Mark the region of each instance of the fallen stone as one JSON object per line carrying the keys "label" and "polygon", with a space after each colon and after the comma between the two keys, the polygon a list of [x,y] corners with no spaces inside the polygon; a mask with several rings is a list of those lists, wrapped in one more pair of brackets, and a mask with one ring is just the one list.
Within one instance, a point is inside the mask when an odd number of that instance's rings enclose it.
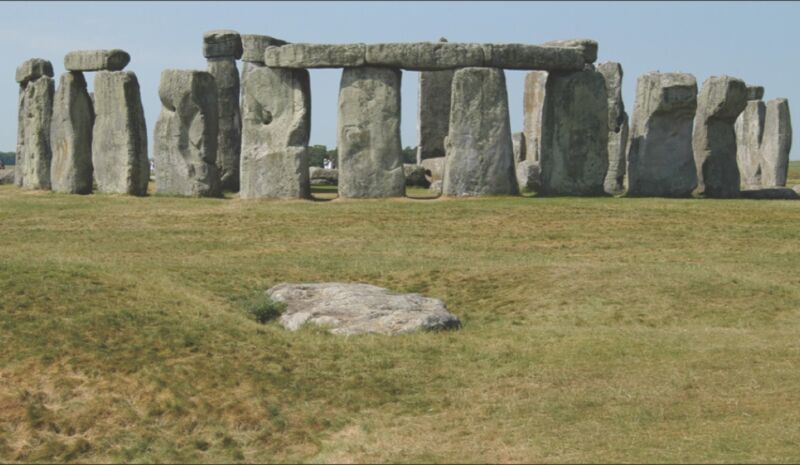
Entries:
{"label": "fallen stone", "polygon": [[338,105],[337,137],[339,180],[339,198],[367,198],[396,197],[405,195],[405,179],[402,161],[402,150],[400,136],[400,112],[401,98],[400,93],[401,73],[398,69],[363,67],[361,68],[344,68],[341,80]]}
{"label": "fallen stone", "polygon": [[244,199],[265,198],[311,198],[308,158],[308,143],[310,135],[311,113],[310,78],[307,70],[276,69],[265,67],[252,70],[247,79],[242,109],[243,123],[240,197]]}
{"label": "fallen stone", "polygon": [[[761,147],[766,107],[762,100],[749,100],[743,112],[737,117],[734,126],[736,137],[737,164],[739,169],[741,186],[748,189],[760,188],[761,184],[761,166],[762,162]],[[748,94],[750,89],[748,86]]]}
{"label": "fallen stone", "polygon": [[130,55],[122,49],[112,49],[110,50],[90,50],[72,51],[67,54],[64,59],[64,65],[66,70],[73,71],[99,71],[103,70],[112,71],[119,71],[125,68],[130,61]]}
{"label": "fallen stone", "polygon": [[605,195],[604,182],[608,168],[608,107],[605,80],[599,72],[589,69],[571,73],[548,73],[542,117],[542,138],[539,164],[541,171],[540,195]]}
{"label": "fallen stone", "polygon": [[449,122],[453,70],[444,70],[442,71],[423,71],[419,73],[418,106],[418,136],[417,159],[418,164],[426,159],[444,156],[444,139],[447,135]]}
{"label": "fallen stone", "polygon": [[772,188],[746,189],[740,190],[740,197],[750,199],[782,199],[789,200],[800,199],[800,194],[798,194],[797,189],[793,189],[784,187],[774,187]]}
{"label": "fallen stone", "polygon": [[36,58],[26,60],[26,61],[16,68],[15,78],[18,83],[23,86],[29,82],[44,76],[49,77],[54,77],[53,68],[51,62],[47,60]]}
{"label": "fallen stone", "polygon": [[404,164],[404,168],[405,182],[406,186],[413,186],[427,188],[431,185],[427,178],[427,172],[423,166],[414,164]]}
{"label": "fallen stone", "polygon": [[541,175],[540,166],[535,162],[531,160],[523,160],[516,164],[516,175],[520,193],[521,192],[538,192],[541,187]]}
{"label": "fallen stone", "polygon": [[764,93],[764,86],[747,86],[747,101],[754,100],[762,100]]}
{"label": "fallen stone", "polygon": [[586,63],[593,63],[597,60],[598,54],[598,45],[597,41],[590,39],[564,39],[562,40],[557,40],[545,42],[543,45],[545,46],[562,47],[575,48],[579,49]]}
{"label": "fallen stone", "polygon": [[92,162],[94,170],[94,178],[99,192],[125,194],[141,196],[146,195],[149,178],[150,165],[147,154],[147,133],[138,80],[132,71],[100,71],[95,76],[94,85],[95,120],[93,128],[92,151]]}
{"label": "fallen stone", "polygon": [[697,105],[697,84],[693,75],[682,73],[660,73],[654,72],[641,75],[637,81],[634,119],[632,124],[630,148],[628,154],[628,196],[686,197],[690,195],[697,183],[692,147],[692,125]]}
{"label": "fallen stone", "polygon": [[538,163],[541,151],[542,129],[542,118],[548,72],[542,71],[531,71],[526,74],[524,83],[523,106],[524,115],[523,124],[523,130],[526,147],[525,152],[525,159]]}
{"label": "fallen stone", "polygon": [[421,164],[425,169],[428,174],[429,181],[433,182],[437,180],[442,180],[444,176],[445,162],[445,158],[444,156],[438,157],[426,159],[422,160]]}
{"label": "fallen stone", "polygon": [[526,159],[526,152],[525,137],[523,132],[517,132],[512,134],[512,145],[514,157],[515,165],[522,161]]}
{"label": "fallen stone", "polygon": [[154,132],[154,153],[156,189],[159,194],[166,194],[199,197],[217,197],[221,195],[221,189],[219,173],[216,163],[217,149],[217,100],[214,78],[210,73],[199,71],[166,69],[160,74],[159,95],[162,105],[161,111]]}
{"label": "fallen stone", "polygon": [[363,284],[325,283],[312,284],[280,284],[268,290],[267,295],[275,301],[283,302],[288,306],[279,319],[281,326],[293,332],[308,323],[328,328],[330,333],[337,335],[377,334],[392,335],[403,334],[421,330],[427,331],[453,329],[460,327],[460,320],[448,311],[442,300],[425,297],[419,294],[395,294],[384,288]]}
{"label": "fallen stone", "polygon": [[311,185],[321,185],[325,184],[330,185],[338,185],[338,169],[327,169],[319,167],[309,167],[309,176],[311,180]]}
{"label": "fallen stone", "polygon": [[81,72],[67,72],[61,75],[59,85],[54,98],[50,137],[52,153],[51,170],[51,186],[53,191],[76,194],[91,194],[93,186],[92,145],[92,132],[94,120],[93,104],[88,92],[86,80]]}
{"label": "fallen stone", "polygon": [[265,51],[264,62],[268,67],[301,68],[341,68],[365,66],[366,44],[344,44],[340,45],[328,44],[288,44],[283,46],[269,47]]}
{"label": "fallen stone", "polygon": [[605,192],[612,195],[617,195],[624,191],[623,181],[625,176],[626,160],[625,152],[628,135],[628,117],[625,111],[621,90],[623,70],[620,64],[615,62],[600,63],[596,68],[603,76],[605,80],[608,102],[608,169],[604,183]]}
{"label": "fallen stone", "polygon": [[453,80],[451,110],[448,135],[445,142],[446,152],[442,195],[449,196],[518,195],[510,127],[505,76],[501,69],[491,68],[465,68],[456,71]]}
{"label": "fallen stone", "polygon": [[718,77],[712,76],[704,82],[698,98],[698,105],[692,139],[692,144],[697,172],[697,186],[693,194],[698,196],[718,198],[734,198],[739,196],[740,188],[740,177],[736,157],[737,152],[734,125],[735,121],[747,104],[747,91],[745,83],[741,80],[727,76]]}
{"label": "fallen stone", "polygon": [[240,162],[242,131],[242,124],[240,106],[240,81],[235,59],[231,57],[208,58],[208,71],[213,77],[216,84],[218,111],[218,135],[216,161],[223,190],[238,191],[240,184]]}
{"label": "fallen stone", "polygon": [[264,64],[264,54],[267,47],[274,46],[279,46],[288,44],[288,42],[265,35],[244,34],[240,35],[243,51],[240,59],[245,62],[251,62]]}
{"label": "fallen stone", "polygon": [[51,188],[50,172],[52,153],[51,149],[50,136],[54,94],[54,81],[52,77],[46,76],[41,76],[33,80],[24,80],[20,86],[18,124],[18,132],[15,171],[15,185],[27,189],[47,190]]}
{"label": "fallen stone", "polygon": [[792,130],[788,103],[788,99],[776,99],[767,101],[764,122],[764,128],[761,146],[761,183],[763,187],[783,187],[786,183],[788,172],[789,155],[792,141]]}
{"label": "fallen stone", "polygon": [[243,47],[241,37],[238,32],[231,30],[213,30],[204,33],[203,38],[203,56],[206,58],[216,58],[229,57],[237,59],[241,58],[243,53]]}

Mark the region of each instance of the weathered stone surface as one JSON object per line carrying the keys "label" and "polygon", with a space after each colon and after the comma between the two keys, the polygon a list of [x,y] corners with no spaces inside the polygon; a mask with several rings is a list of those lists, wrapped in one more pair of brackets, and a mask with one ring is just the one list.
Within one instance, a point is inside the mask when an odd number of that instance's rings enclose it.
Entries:
{"label": "weathered stone surface", "polygon": [[596,70],[602,75],[605,80],[608,103],[608,127],[609,131],[618,132],[623,123],[625,109],[621,89],[623,74],[623,70],[619,62],[606,62],[597,65]]}
{"label": "weathered stone surface", "polygon": [[405,182],[406,186],[414,186],[426,188],[429,187],[430,183],[427,178],[425,169],[423,166],[414,164],[404,164],[404,168]]}
{"label": "weathered stone surface", "polygon": [[261,198],[310,198],[308,156],[308,142],[310,134],[311,103],[309,74],[307,70],[276,69],[265,67],[252,70],[246,80],[243,104],[243,124],[240,197],[244,199]]}
{"label": "weathered stone surface", "polygon": [[405,191],[405,178],[403,170],[400,134],[400,113],[401,97],[400,93],[401,73],[398,69],[364,67],[360,68],[344,68],[341,80],[338,107],[337,135],[339,180],[339,197],[344,198],[370,198],[404,196]]}
{"label": "weathered stone surface", "polygon": [[48,76],[41,76],[34,80],[23,81],[20,87],[18,123],[18,133],[15,172],[15,184],[20,187],[28,189],[41,189],[46,190],[51,188],[50,169],[52,154],[50,140],[51,123],[54,93],[54,79]]}
{"label": "weathered stone surface", "polygon": [[18,83],[24,86],[27,82],[32,81],[44,76],[50,77],[54,77],[53,68],[51,62],[47,60],[36,58],[27,60],[16,68],[15,78]]}
{"label": "weathered stone surface", "polygon": [[312,185],[329,184],[334,185],[338,184],[338,169],[327,169],[319,167],[309,167],[309,175]]}
{"label": "weathered stone surface", "polygon": [[14,184],[15,180],[15,172],[14,168],[7,168],[0,171],[0,185],[9,184],[7,185]]}
{"label": "weathered stone surface", "polygon": [[238,191],[240,184],[240,161],[242,134],[242,124],[240,108],[240,81],[235,59],[231,57],[208,58],[208,72],[214,77],[217,91],[218,117],[218,137],[216,161],[223,189]]}
{"label": "weathered stone surface", "polygon": [[737,163],[740,174],[741,187],[751,189],[761,187],[761,145],[766,107],[762,100],[749,100],[744,110],[737,118],[734,125],[736,137]]}
{"label": "weathered stone surface", "polygon": [[429,189],[430,192],[440,195],[442,194],[443,185],[443,181],[441,179],[437,179],[439,180],[432,181],[430,186]]}
{"label": "weathered stone surface", "polygon": [[515,165],[522,161],[526,159],[526,148],[525,137],[523,132],[517,132],[512,134],[512,145],[514,157]]}
{"label": "weathered stone surface", "polygon": [[445,163],[445,158],[444,156],[438,157],[426,159],[421,162],[421,165],[425,168],[426,172],[430,173],[429,177],[431,182],[443,179],[444,175]]}
{"label": "weathered stone surface", "polygon": [[216,163],[218,114],[216,89],[213,75],[202,71],[166,69],[160,74],[159,95],[162,105],[161,111],[154,132],[154,153],[156,189],[159,194],[166,194],[201,197],[214,197],[222,195],[219,173]]}
{"label": "weathered stone surface", "polygon": [[240,112],[243,105],[243,101],[245,88],[245,83],[248,76],[251,71],[255,69],[262,68],[266,65],[260,64],[262,63],[244,61],[242,63],[240,75],[240,88],[241,92],[240,105]]}
{"label": "weathered stone surface", "polygon": [[781,187],[786,185],[788,170],[789,155],[792,141],[792,132],[788,101],[787,99],[776,99],[766,102],[764,128],[761,146],[761,183],[763,187]]}
{"label": "weathered stone surface", "polygon": [[238,32],[231,30],[213,30],[204,33],[203,38],[203,56],[206,58],[216,58],[229,57],[237,59],[241,58],[243,53],[243,49],[241,37]]}
{"label": "weathered stone surface", "polygon": [[572,73],[548,73],[542,117],[540,165],[541,173],[540,195],[604,195],[604,181],[608,167],[608,113],[605,80],[599,72],[589,69]]}
{"label": "weathered stone surface", "polygon": [[625,175],[626,162],[625,152],[628,135],[628,117],[625,111],[621,90],[623,70],[620,64],[615,62],[600,63],[596,68],[603,76],[605,80],[608,103],[608,169],[604,183],[605,192],[612,195],[620,194],[624,189],[623,182]]}
{"label": "weathered stone surface", "polygon": [[391,335],[408,333],[419,330],[435,330],[454,329],[460,327],[460,320],[448,311],[442,300],[425,297],[419,294],[395,294],[384,288],[365,284],[325,283],[311,284],[280,284],[268,290],[267,295],[273,300],[286,303],[287,308],[280,318],[280,324],[287,329],[293,331],[308,323],[328,327],[330,333],[338,335],[353,335],[369,333]]}
{"label": "weathered stone surface", "polygon": [[548,73],[544,71],[531,71],[526,74],[524,84],[523,107],[524,114],[523,125],[523,131],[525,138],[526,149],[525,150],[525,159],[533,162],[538,163],[540,158],[542,134],[542,119]]}
{"label": "weathered stone surface", "polygon": [[516,164],[516,176],[520,192],[538,192],[541,187],[541,177],[540,166],[535,162],[531,160],[522,160]]}
{"label": "weathered stone surface", "polygon": [[51,175],[52,191],[77,194],[91,194],[93,185],[92,149],[92,132],[94,121],[94,113],[93,104],[87,89],[87,84],[81,72],[67,72],[61,75],[59,85],[54,98],[53,112],[50,137],[52,150]]}
{"label": "weathered stone surface", "polygon": [[628,159],[628,196],[686,197],[690,195],[697,182],[692,149],[692,124],[697,104],[697,84],[693,75],[682,73],[662,73],[652,72],[640,76],[637,81],[636,97]]}
{"label": "weathered stone surface", "polygon": [[704,82],[698,98],[698,106],[693,129],[692,145],[697,173],[697,186],[693,194],[700,196],[719,198],[731,198],[740,196],[740,178],[736,158],[736,137],[734,129],[735,120],[746,106],[747,100],[747,90],[744,81],[727,76],[712,76]]}
{"label": "weathered stone surface", "polygon": [[418,133],[417,164],[426,159],[444,156],[444,139],[447,135],[449,122],[452,80],[454,71],[449,70],[441,71],[423,71],[419,73],[418,106]]}
{"label": "weathered stone surface", "polygon": [[764,93],[764,86],[747,86],[747,101],[754,100],[762,100]]}
{"label": "weathered stone surface", "polygon": [[484,44],[485,59],[483,66],[490,67],[521,70],[573,71],[580,70],[584,67],[583,50],[572,47],[543,46],[523,44]]}
{"label": "weathered stone surface", "polygon": [[264,61],[267,66],[274,67],[297,68],[326,68],[357,67],[365,65],[366,51],[366,44],[309,44],[299,43],[267,48],[265,52]]}
{"label": "weathered stone surface", "polygon": [[505,76],[502,70],[494,68],[466,68],[456,71],[453,81],[452,102],[448,136],[445,143],[446,149],[443,196],[513,195],[518,193],[510,128]]}
{"label": "weathered stone surface", "polygon": [[150,168],[147,152],[147,133],[138,80],[132,71],[101,71],[96,74],[94,81],[94,99],[95,117],[92,142],[92,162],[94,169],[94,178],[99,192],[137,195],[141,196],[146,195]]}
{"label": "weathered stone surface", "polygon": [[484,49],[480,44],[437,42],[422,42],[418,43],[383,43],[366,45],[366,64],[370,66],[388,66],[412,70],[426,70],[449,69],[459,67],[463,63],[479,66],[484,62]]}
{"label": "weathered stone surface", "polygon": [[740,191],[740,197],[750,199],[780,199],[789,200],[800,199],[800,195],[798,194],[797,189],[782,187],[773,187],[771,188],[765,188],[745,189]]}
{"label": "weathered stone surface", "polygon": [[593,63],[597,60],[598,52],[598,45],[597,41],[590,39],[565,39],[561,40],[555,40],[546,42],[542,45],[546,46],[575,48],[579,49],[586,63]]}
{"label": "weathered stone surface", "polygon": [[242,34],[241,37],[243,52],[241,56],[241,60],[247,62],[264,63],[264,54],[267,47],[285,45],[289,42],[266,35]]}
{"label": "weathered stone surface", "polygon": [[122,49],[112,49],[110,50],[88,50],[72,51],[67,54],[64,59],[64,64],[66,70],[73,71],[98,71],[102,70],[115,71],[121,71],[130,61],[130,55]]}

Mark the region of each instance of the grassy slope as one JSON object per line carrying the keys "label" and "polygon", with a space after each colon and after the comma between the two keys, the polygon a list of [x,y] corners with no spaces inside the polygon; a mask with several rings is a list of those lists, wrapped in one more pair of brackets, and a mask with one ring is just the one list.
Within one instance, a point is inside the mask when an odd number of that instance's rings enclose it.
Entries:
{"label": "grassy slope", "polygon": [[[582,198],[288,202],[60,195],[0,187],[0,461],[559,461],[800,461],[800,276],[797,272],[800,202]],[[442,298],[465,325],[460,331],[389,338],[368,336],[345,339],[310,330],[289,334],[273,323],[263,326],[245,317],[241,301],[279,281],[363,281]]]}

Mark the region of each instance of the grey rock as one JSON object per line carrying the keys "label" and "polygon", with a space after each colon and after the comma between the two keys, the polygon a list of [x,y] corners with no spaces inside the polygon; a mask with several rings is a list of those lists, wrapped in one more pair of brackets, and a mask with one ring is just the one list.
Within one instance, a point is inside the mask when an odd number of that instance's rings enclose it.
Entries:
{"label": "grey rock", "polygon": [[339,197],[344,198],[371,198],[404,196],[405,190],[405,179],[402,161],[402,150],[400,137],[401,73],[398,69],[364,67],[360,68],[345,68],[342,74],[338,105],[337,135],[339,180]]}
{"label": "grey rock", "polygon": [[52,150],[51,177],[52,191],[77,194],[91,194],[93,185],[92,149],[92,132],[94,121],[94,113],[93,104],[88,92],[86,80],[81,72],[67,72],[61,75],[59,85],[54,98],[50,137]]}
{"label": "grey rock", "polygon": [[10,185],[15,183],[15,172],[14,168],[7,168],[0,171],[0,186],[5,184]]}
{"label": "grey rock", "polygon": [[621,89],[623,74],[623,70],[620,64],[615,62],[606,62],[597,65],[596,70],[602,74],[605,80],[608,103],[608,127],[609,131],[618,132],[622,125],[625,117],[625,109]]}
{"label": "grey rock", "polygon": [[18,133],[15,170],[15,185],[27,189],[49,190],[51,186],[50,169],[52,153],[51,151],[50,136],[54,94],[54,79],[48,76],[41,76],[34,80],[24,81],[20,88],[18,123]]}
{"label": "grey rock", "polygon": [[276,69],[265,67],[252,70],[246,80],[243,104],[243,124],[240,197],[244,199],[263,198],[310,198],[308,156],[308,144],[310,132],[311,103],[309,74],[307,70]]}
{"label": "grey rock", "polygon": [[466,43],[432,42],[420,42],[418,43],[388,43],[370,44],[366,46],[366,64],[372,66],[389,66],[403,69],[424,71],[450,69],[464,66],[481,66],[484,62],[484,50],[482,45]]}
{"label": "grey rock", "polygon": [[541,169],[541,195],[605,195],[604,182],[608,167],[608,113],[605,80],[599,72],[589,69],[571,73],[548,73],[542,119],[542,138],[539,164]]}
{"label": "grey rock", "polygon": [[427,171],[423,166],[414,164],[404,164],[404,168],[405,182],[406,186],[413,186],[427,188],[429,187],[430,183],[427,178]]}
{"label": "grey rock", "polygon": [[511,195],[518,194],[511,137],[505,76],[503,70],[494,68],[466,68],[456,71],[453,81],[451,110],[448,136],[445,142],[446,150],[443,195],[450,196]]}
{"label": "grey rock", "polygon": [[265,50],[264,61],[267,66],[274,67],[297,68],[327,68],[356,67],[365,65],[366,49],[366,44],[309,44],[299,43],[273,47],[269,47]]}
{"label": "grey rock", "polygon": [[209,73],[202,71],[166,69],[160,74],[159,95],[162,105],[161,111],[154,132],[154,153],[156,190],[160,194],[167,194],[200,197],[217,197],[221,195],[221,186],[219,173],[216,163],[218,114],[216,88],[213,76]]}
{"label": "grey rock", "polygon": [[570,71],[582,70],[584,66],[584,58],[582,49],[571,47],[543,46],[523,44],[483,44],[485,58],[483,66],[508,69],[523,70]]}
{"label": "grey rock", "polygon": [[67,54],[64,59],[64,64],[66,70],[73,71],[98,71],[102,70],[115,71],[121,71],[130,61],[130,55],[122,49],[112,49],[110,50],[90,50],[72,51]]}
{"label": "grey rock", "polygon": [[95,76],[94,85],[95,120],[93,128],[92,149],[92,162],[94,169],[94,178],[99,192],[125,194],[142,196],[147,194],[150,167],[147,152],[147,133],[138,80],[132,71],[100,71]]}
{"label": "grey rock", "polygon": [[692,137],[692,145],[697,173],[697,186],[693,194],[699,196],[721,198],[734,198],[739,196],[740,188],[740,177],[736,157],[737,152],[734,125],[737,118],[747,104],[747,90],[744,81],[727,76],[712,76],[704,82],[698,98],[698,105]]}
{"label": "grey rock", "polygon": [[248,76],[252,70],[265,67],[262,63],[255,62],[243,61],[242,63],[240,75],[240,89],[241,93],[240,100],[240,112],[243,105],[244,92],[246,87],[245,83]]}
{"label": "grey rock", "polygon": [[524,84],[523,107],[524,114],[523,125],[523,131],[525,138],[526,147],[525,152],[525,159],[538,163],[540,159],[542,134],[542,118],[545,99],[545,95],[548,73],[544,71],[531,71],[526,74]]}
{"label": "grey rock", "polygon": [[737,161],[742,187],[750,189],[761,187],[761,145],[764,126],[766,107],[762,100],[749,100],[745,108],[737,118],[734,125],[736,140]]}
{"label": "grey rock", "polygon": [[523,132],[517,132],[512,134],[512,143],[515,165],[522,161],[526,160],[526,148],[525,137]]}
{"label": "grey rock", "polygon": [[628,183],[627,196],[685,197],[690,195],[697,183],[692,147],[692,124],[697,106],[697,84],[693,75],[682,73],[662,73],[652,72],[640,76],[637,81],[636,96],[628,158]]}
{"label": "grey rock", "polygon": [[285,45],[289,42],[269,36],[265,35],[242,34],[241,37],[243,52],[240,59],[245,62],[253,62],[263,64],[264,62],[264,53],[267,47]]}
{"label": "grey rock", "polygon": [[608,169],[604,183],[605,192],[612,195],[617,195],[624,191],[623,181],[625,176],[626,160],[626,144],[628,137],[628,117],[625,111],[621,90],[623,71],[621,65],[615,62],[600,63],[596,68],[603,76],[605,80],[608,103]]}
{"label": "grey rock", "polygon": [[217,91],[218,117],[218,137],[216,161],[223,189],[234,191],[238,191],[240,183],[240,162],[242,131],[242,124],[240,106],[240,81],[235,59],[231,57],[208,58],[208,71],[214,78]]}
{"label": "grey rock", "polygon": [[443,182],[440,178],[439,180],[432,181],[429,187],[429,191],[436,194],[441,195],[443,187]]}
{"label": "grey rock", "polygon": [[764,93],[764,86],[747,86],[747,101],[754,100],[762,100]]}
{"label": "grey rock", "polygon": [[204,33],[203,38],[203,56],[206,58],[216,58],[229,57],[237,59],[241,58],[243,53],[243,47],[241,37],[238,32],[231,30],[213,30]]}
{"label": "grey rock", "polygon": [[438,157],[426,159],[422,160],[421,165],[426,171],[426,173],[431,173],[428,175],[431,182],[438,180],[442,180],[444,176],[445,162],[445,158],[443,155],[442,157]]}
{"label": "grey rock", "polygon": [[761,146],[761,183],[763,187],[781,187],[786,185],[788,170],[789,156],[792,140],[792,131],[788,101],[787,99],[776,99],[766,102],[764,128]]}
{"label": "grey rock", "polygon": [[541,187],[541,175],[540,166],[535,162],[531,160],[524,160],[516,163],[516,176],[520,192],[538,192]]}
{"label": "grey rock", "polygon": [[47,60],[36,58],[26,60],[26,61],[16,68],[15,78],[18,83],[23,86],[29,82],[44,76],[49,77],[54,77],[53,68],[51,62]]}
{"label": "grey rock", "polygon": [[419,294],[395,294],[384,288],[365,284],[327,283],[297,284],[288,284],[284,283],[273,287],[266,292],[273,301],[283,302],[288,306],[280,318],[280,325],[293,332],[307,323],[327,327],[331,334],[340,335],[375,334],[394,335],[408,333],[420,330],[437,330],[454,329],[460,327],[460,320],[448,311],[442,300],[425,297]]}
{"label": "grey rock", "polygon": [[311,185],[319,185],[323,184],[338,185],[338,169],[327,169],[319,167],[309,167],[309,176],[311,180]]}
{"label": "grey rock", "polygon": [[791,188],[797,193],[800,194],[800,184],[796,185]]}
{"label": "grey rock", "polygon": [[794,189],[783,187],[747,189],[741,190],[740,197],[748,199],[778,199],[789,200],[800,199],[800,196],[797,191],[797,185]]}
{"label": "grey rock", "polygon": [[423,71],[419,73],[418,106],[418,133],[417,164],[426,159],[444,156],[444,139],[447,135],[449,122],[452,80],[454,71],[449,70],[441,71]]}
{"label": "grey rock", "polygon": [[580,50],[583,57],[586,63],[593,63],[597,60],[598,52],[598,44],[595,40],[589,39],[565,39],[546,42],[542,45],[546,46],[561,47],[576,48]]}

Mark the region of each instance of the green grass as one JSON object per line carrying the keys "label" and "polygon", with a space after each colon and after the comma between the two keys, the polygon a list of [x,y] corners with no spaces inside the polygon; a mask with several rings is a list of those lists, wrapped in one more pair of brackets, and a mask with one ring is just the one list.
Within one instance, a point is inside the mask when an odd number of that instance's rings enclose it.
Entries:
{"label": "green grass", "polygon": [[[162,197],[72,196],[0,186],[0,462],[429,462],[800,462],[800,252],[800,201],[576,198],[490,198],[466,200],[251,201]],[[260,325],[249,312],[252,295],[280,282],[335,281],[367,283],[442,298],[463,323],[461,330],[393,337],[336,337],[314,329],[286,332],[274,320]]]}

